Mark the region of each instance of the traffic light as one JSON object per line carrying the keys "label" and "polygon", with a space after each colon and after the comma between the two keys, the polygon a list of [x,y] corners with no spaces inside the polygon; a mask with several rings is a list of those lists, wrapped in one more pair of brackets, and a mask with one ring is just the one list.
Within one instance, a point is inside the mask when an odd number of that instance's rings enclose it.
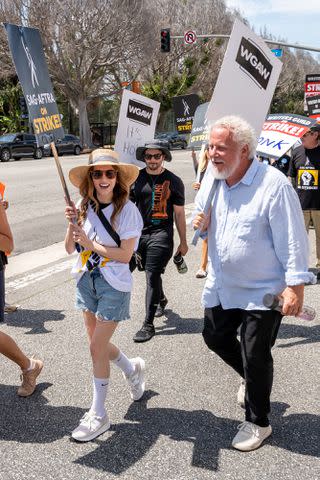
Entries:
{"label": "traffic light", "polygon": [[169,53],[170,51],[170,29],[161,29],[161,52]]}
{"label": "traffic light", "polygon": [[26,101],[24,96],[20,96],[19,99],[19,103],[20,109],[22,114],[27,114],[28,112]]}

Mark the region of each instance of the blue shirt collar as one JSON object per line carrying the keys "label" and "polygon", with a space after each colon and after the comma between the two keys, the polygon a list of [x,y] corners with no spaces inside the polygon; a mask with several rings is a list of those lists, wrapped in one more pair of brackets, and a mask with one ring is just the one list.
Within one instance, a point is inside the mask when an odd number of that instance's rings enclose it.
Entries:
{"label": "blue shirt collar", "polygon": [[[237,187],[241,182],[245,185],[250,186],[253,182],[255,176],[257,172],[259,167],[259,163],[257,159],[255,158],[254,157],[250,166],[243,177],[242,178],[239,182],[231,187],[228,188],[232,188],[230,189]],[[224,181],[226,186],[227,185],[225,181]]]}
{"label": "blue shirt collar", "polygon": [[257,172],[259,165],[259,163],[256,158],[254,158],[250,166],[243,177],[242,178],[239,183],[241,182],[242,183],[246,185],[251,185]]}

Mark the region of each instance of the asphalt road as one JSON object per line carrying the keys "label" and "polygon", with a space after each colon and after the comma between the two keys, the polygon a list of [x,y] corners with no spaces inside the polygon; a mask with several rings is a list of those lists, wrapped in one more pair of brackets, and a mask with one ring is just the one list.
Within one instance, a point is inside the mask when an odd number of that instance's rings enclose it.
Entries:
{"label": "asphalt road", "polygon": [[[0,181],[6,184],[6,197],[9,201],[8,217],[12,228],[15,240],[15,249],[12,255],[16,255],[48,246],[63,240],[66,227],[64,215],[64,196],[53,157],[38,159],[23,159],[6,163],[0,163]],[[186,203],[193,202],[194,194],[191,185],[195,178],[190,151],[173,150],[173,162],[165,164],[171,170],[182,178],[186,186]],[[60,159],[72,199],[77,199],[77,189],[71,185],[68,179],[68,171],[73,167],[82,163],[87,163],[88,155],[64,156]]]}
{"label": "asphalt road", "polygon": [[[12,257],[6,274],[8,300],[21,304],[19,310],[6,316],[6,323],[0,328],[13,336],[26,352],[43,358],[45,365],[35,394],[28,399],[17,398],[16,391],[19,381],[19,372],[16,366],[3,357],[0,381],[1,408],[0,423],[0,480],[73,480],[77,479],[172,480],[319,480],[320,474],[319,342],[320,338],[319,317],[311,322],[289,318],[283,320],[274,350],[275,370],[271,419],[274,434],[258,451],[243,453],[231,449],[230,444],[243,417],[243,411],[236,403],[236,394],[239,384],[237,375],[205,347],[201,336],[202,324],[201,292],[204,282],[195,278],[201,246],[191,247],[186,258],[189,270],[185,275],[178,274],[173,262],[169,263],[164,279],[164,288],[169,301],[164,317],[156,320],[156,336],[147,344],[134,344],[131,338],[143,320],[145,286],[144,273],[135,272],[130,321],[120,324],[113,341],[131,357],[142,356],[146,362],[146,392],[141,402],[132,403],[120,372],[113,368],[107,407],[111,421],[111,429],[97,439],[86,444],[78,444],[70,440],[70,433],[91,403],[91,368],[86,338],[80,315],[74,309],[74,284],[70,277],[71,258],[65,256],[60,243],[41,250],[32,251]],[[34,182],[34,196],[29,221],[33,219],[32,212],[37,212],[38,223],[43,216],[45,205],[51,206],[55,179],[49,180],[47,159],[39,177],[48,179],[48,198],[40,208],[37,203],[40,182]],[[319,285],[306,287],[306,303],[320,310]],[[184,170],[190,169],[190,182],[193,174],[182,152],[177,152]],[[315,263],[314,232],[310,234],[312,248],[310,266]],[[24,174],[31,198],[32,175]],[[66,157],[64,166],[66,171],[74,160]],[[18,166],[1,164],[7,172]],[[62,203],[52,213],[61,215]],[[13,172],[6,178],[9,184],[14,178]],[[23,198],[22,192],[14,192],[15,198]],[[29,223],[22,215],[18,222]],[[17,184],[23,189],[23,177]],[[56,199],[58,203],[59,191],[57,187]]]}

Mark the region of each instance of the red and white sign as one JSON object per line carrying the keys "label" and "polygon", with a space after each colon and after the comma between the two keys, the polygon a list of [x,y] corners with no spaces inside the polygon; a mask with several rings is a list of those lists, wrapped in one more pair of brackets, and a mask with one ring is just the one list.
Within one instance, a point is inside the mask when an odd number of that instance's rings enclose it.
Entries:
{"label": "red and white sign", "polygon": [[[311,97],[320,95],[320,75],[318,74],[309,74],[311,75],[306,75],[305,86],[305,97],[304,106],[305,112],[308,112],[308,105],[306,99]],[[318,119],[320,118],[320,114],[310,114],[309,112],[309,117]]]}
{"label": "red and white sign", "polygon": [[191,30],[190,30],[186,32],[185,32],[184,36],[184,40],[185,44],[189,44],[188,45],[196,43],[197,39],[196,32]]}
{"label": "red and white sign", "polygon": [[314,119],[294,114],[283,114],[271,114],[267,117],[258,141],[257,154],[273,158],[279,158],[287,152],[316,122]]}

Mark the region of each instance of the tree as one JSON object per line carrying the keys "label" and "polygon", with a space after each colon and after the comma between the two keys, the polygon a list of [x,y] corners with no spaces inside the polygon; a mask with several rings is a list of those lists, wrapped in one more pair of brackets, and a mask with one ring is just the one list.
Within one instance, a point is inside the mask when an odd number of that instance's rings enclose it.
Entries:
{"label": "tree", "polygon": [[158,126],[159,131],[163,129],[166,121],[166,114],[172,107],[172,97],[189,93],[198,93],[203,101],[210,100],[220,67],[226,44],[212,40],[206,41],[199,39],[197,43],[189,46],[184,44],[184,40],[171,40],[171,53],[161,53],[160,48],[160,28],[170,28],[172,36],[179,35],[190,29],[195,30],[197,34],[223,33],[230,32],[233,21],[233,15],[227,14],[225,3],[221,0],[205,0],[199,1],[183,0],[150,0],[151,14],[149,18],[150,30],[153,34],[148,44],[148,48],[143,57],[144,68],[142,67],[139,76],[143,84],[142,94],[161,102]]}
{"label": "tree", "polygon": [[[143,11],[144,1],[131,0],[54,0],[50,2],[46,0],[13,0],[10,22],[14,16],[17,23],[39,28],[48,62],[49,71],[52,76],[55,86],[70,101],[73,108],[79,111],[79,120],[80,138],[86,145],[91,145],[91,134],[88,120],[87,109],[88,102],[102,92],[106,75],[117,66],[124,64],[123,55],[124,49],[129,57],[134,55],[138,44],[143,25],[143,16],[139,14]],[[3,2],[4,9],[9,8],[7,2]]]}
{"label": "tree", "polygon": [[20,86],[17,81],[16,77],[6,80],[0,80],[0,129],[1,133],[15,132],[21,130],[21,113],[19,105],[19,99],[23,94]]}

